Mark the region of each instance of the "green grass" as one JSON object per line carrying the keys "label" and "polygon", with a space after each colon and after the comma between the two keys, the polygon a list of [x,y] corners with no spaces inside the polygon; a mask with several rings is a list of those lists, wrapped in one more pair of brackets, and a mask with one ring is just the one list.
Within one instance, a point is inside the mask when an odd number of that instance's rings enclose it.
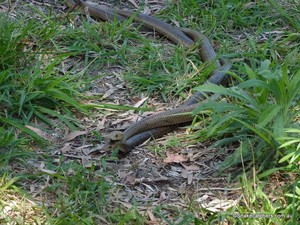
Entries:
{"label": "green grass", "polygon": [[[35,224],[145,224],[149,222],[147,214],[139,210],[140,202],[130,201],[131,207],[125,207],[113,200],[121,187],[117,184],[113,174],[106,169],[106,159],[100,157],[101,170],[96,170],[94,164],[88,169],[76,161],[54,156],[50,153],[56,147],[51,143],[46,143],[40,135],[29,129],[26,124],[49,132],[59,128],[66,132],[84,129],[79,119],[83,116],[91,118],[96,114],[106,114],[105,110],[131,110],[131,106],[107,104],[101,98],[101,94],[90,97],[85,94],[97,79],[110,74],[110,66],[121,68],[123,77],[133,94],[142,94],[157,97],[167,102],[175,98],[185,99],[190,88],[197,86],[194,90],[211,91],[222,96],[220,101],[210,101],[194,111],[200,115],[192,128],[201,127],[191,135],[192,140],[200,141],[211,140],[221,153],[229,144],[234,143],[235,151],[223,161],[222,169],[235,168],[228,171],[243,190],[239,204],[221,213],[210,212],[189,196],[181,196],[189,207],[185,209],[163,204],[151,209],[155,217],[167,224],[200,224],[228,222],[234,224],[296,224],[299,220],[300,200],[299,169],[300,150],[299,145],[299,97],[300,87],[299,8],[296,1],[221,1],[182,1],[177,4],[170,4],[157,16],[171,23],[176,20],[181,27],[189,27],[203,31],[214,43],[221,55],[233,61],[234,65],[231,73],[233,87],[226,88],[213,85],[200,85],[209,76],[209,70],[199,59],[196,48],[186,49],[163,40],[145,37],[130,26],[130,20],[124,23],[94,23],[83,17],[81,23],[77,23],[76,14],[58,16],[54,14],[47,15],[33,7],[25,6],[39,15],[38,21],[28,14],[24,16],[18,14],[13,18],[1,13],[0,36],[0,194],[0,223]],[[171,138],[166,142],[165,149],[173,147],[180,148],[181,142]],[[155,150],[163,157],[164,149],[157,145]],[[246,215],[265,215],[260,219],[247,218]],[[94,130],[94,138],[101,140],[103,136]],[[33,189],[40,202],[36,201],[30,194]],[[7,216],[7,208],[12,207],[13,216]],[[73,59],[79,63],[74,65],[67,64]],[[23,217],[30,214],[30,219]],[[281,183],[274,182],[278,178]]]}
{"label": "green grass", "polygon": [[[30,124],[33,118],[37,118],[49,125],[53,125],[48,116],[50,115],[58,118],[73,130],[79,125],[70,112],[69,108],[74,108],[83,113],[87,113],[87,110],[74,99],[79,98],[81,95],[78,89],[83,82],[78,82],[78,77],[70,77],[69,72],[63,75],[59,75],[59,71],[55,68],[69,55],[62,52],[55,53],[53,48],[48,50],[42,48],[43,44],[50,44],[44,40],[36,40],[37,35],[39,37],[50,39],[54,36],[53,30],[57,29],[58,24],[49,24],[48,30],[44,29],[44,34],[40,29],[43,25],[34,26],[34,21],[25,19],[17,22],[12,21],[2,14],[1,18],[5,22],[1,24],[1,41],[2,53],[1,57],[0,86],[1,94],[0,101],[0,105],[2,109],[0,116],[1,125],[3,129],[11,126],[29,135],[38,141],[42,141],[39,136],[24,126]],[[47,25],[47,21],[43,21]]]}
{"label": "green grass", "polygon": [[[46,216],[44,210],[34,202],[29,199],[15,184],[18,178],[11,178],[5,175],[1,177],[0,182],[0,220],[1,224],[40,224],[44,221]],[[26,221],[26,223],[23,222]]]}

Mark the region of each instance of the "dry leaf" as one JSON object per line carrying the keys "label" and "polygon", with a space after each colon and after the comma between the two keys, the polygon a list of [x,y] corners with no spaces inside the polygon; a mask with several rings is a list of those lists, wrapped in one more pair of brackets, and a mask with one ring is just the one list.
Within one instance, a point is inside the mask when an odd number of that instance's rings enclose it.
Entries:
{"label": "dry leaf", "polygon": [[202,202],[208,199],[210,197],[206,194],[204,194],[204,195],[198,198],[197,200],[198,202]]}
{"label": "dry leaf", "polygon": [[108,89],[102,97],[102,99],[105,99],[111,95],[116,91],[116,88],[110,88],[112,89]]}
{"label": "dry leaf", "polygon": [[63,147],[60,151],[62,154],[65,154],[69,152],[72,148],[72,147],[71,143],[65,143]]}
{"label": "dry leaf", "polygon": [[106,118],[108,115],[104,115],[101,120],[102,121],[98,120],[98,121],[96,130],[99,131],[107,127],[105,126]]}
{"label": "dry leaf", "polygon": [[237,205],[238,201],[236,200],[227,200],[215,199],[206,204],[204,203],[199,204],[202,205],[200,206],[210,211],[214,212],[225,211],[230,208]]}
{"label": "dry leaf", "polygon": [[77,137],[81,135],[87,134],[89,132],[87,131],[75,131],[73,132],[72,132],[66,135],[64,139],[64,141],[70,141]]}
{"label": "dry leaf", "polygon": [[38,135],[44,139],[51,142],[54,140],[54,136],[51,135],[45,132],[38,128],[27,125],[26,126],[27,128],[33,131]]}
{"label": "dry leaf", "polygon": [[139,8],[138,4],[133,0],[128,0],[137,10]]}
{"label": "dry leaf", "polygon": [[192,165],[187,166],[183,164],[180,164],[188,171],[195,171],[200,169],[200,167],[194,164]]}
{"label": "dry leaf", "polygon": [[147,97],[145,97],[143,98],[136,103],[135,102],[134,107],[138,108],[139,107],[149,98]]}
{"label": "dry leaf", "polygon": [[92,163],[89,157],[82,157],[81,160],[81,164],[86,168],[91,168],[92,164]]}
{"label": "dry leaf", "polygon": [[129,116],[129,117],[121,119],[117,119],[112,122],[111,125],[111,126],[116,125],[120,123],[123,123],[125,121],[133,121],[131,120],[136,119],[136,116]]}
{"label": "dry leaf", "polygon": [[185,169],[183,169],[181,173],[181,177],[183,178],[187,178],[188,176],[188,171]]}
{"label": "dry leaf", "polygon": [[135,177],[132,175],[128,175],[125,180],[125,183],[129,184],[134,185],[135,181]]}
{"label": "dry leaf", "polygon": [[162,191],[160,194],[159,198],[159,202],[163,201],[167,199],[166,192]]}
{"label": "dry leaf", "polygon": [[45,164],[43,161],[40,165],[39,169],[41,169],[39,170],[48,174],[56,174],[56,172],[52,170],[44,169],[45,165]]}
{"label": "dry leaf", "polygon": [[187,182],[189,186],[192,182],[193,178],[193,174],[191,173],[189,173],[187,178]]}
{"label": "dry leaf", "polygon": [[151,222],[151,224],[156,225],[154,224],[159,224],[156,218],[150,209],[147,209],[147,213],[149,218]]}
{"label": "dry leaf", "polygon": [[169,153],[167,153],[167,158],[164,159],[164,163],[174,163],[174,162],[176,163],[188,161],[187,160],[183,155],[176,155]]}

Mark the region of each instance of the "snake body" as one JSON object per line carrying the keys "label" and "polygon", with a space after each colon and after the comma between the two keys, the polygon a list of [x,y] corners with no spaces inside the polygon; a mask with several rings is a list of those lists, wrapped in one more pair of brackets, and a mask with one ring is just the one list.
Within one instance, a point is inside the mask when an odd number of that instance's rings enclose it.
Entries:
{"label": "snake body", "polygon": [[[143,26],[156,31],[176,43],[189,47],[199,42],[200,48],[199,54],[202,60],[210,64],[214,63],[215,70],[211,74],[207,82],[217,84],[224,84],[227,80],[226,71],[228,71],[231,67],[230,63],[223,61],[222,66],[216,55],[216,54],[209,40],[201,32],[186,28],[178,29],[154,17],[128,10],[113,9],[105,5],[97,5],[89,1],[85,1],[81,0],[76,3],[82,7],[86,7],[91,15],[105,21],[123,21],[130,17],[133,17],[133,21]],[[192,111],[199,105],[198,101],[205,96],[200,92],[196,92],[180,107],[149,116],[135,123],[125,130],[123,134],[123,139],[120,143],[121,151],[126,152],[145,141],[150,137],[158,138],[180,126],[192,121],[193,119]],[[69,7],[73,7],[77,4],[72,0],[67,1]]]}

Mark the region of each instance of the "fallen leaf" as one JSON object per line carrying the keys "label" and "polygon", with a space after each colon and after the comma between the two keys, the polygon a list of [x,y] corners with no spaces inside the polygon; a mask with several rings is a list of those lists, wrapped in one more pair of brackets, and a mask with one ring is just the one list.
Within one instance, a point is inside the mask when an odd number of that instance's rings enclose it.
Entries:
{"label": "fallen leaf", "polygon": [[187,182],[189,186],[192,182],[193,178],[193,174],[191,173],[189,173],[187,177]]}
{"label": "fallen leaf", "polygon": [[148,99],[148,97],[144,97],[144,98],[140,100],[136,103],[135,102],[134,107],[138,108],[139,107]]}
{"label": "fallen leaf", "polygon": [[128,0],[135,8],[139,8],[138,4],[133,0]]}
{"label": "fallen leaf", "polygon": [[75,131],[70,133],[65,136],[64,141],[70,141],[81,135],[87,134],[89,132],[87,131]]}
{"label": "fallen leaf", "polygon": [[204,195],[198,198],[197,201],[201,203],[202,202],[208,199],[210,197],[206,194],[204,194]]}
{"label": "fallen leaf", "polygon": [[179,189],[177,189],[179,194],[187,193],[186,192],[186,183],[184,182],[177,188]]}
{"label": "fallen leaf", "polygon": [[54,140],[54,136],[51,135],[46,132],[41,130],[41,129],[27,125],[26,126],[27,128],[33,131],[38,135],[44,139],[51,142]]}
{"label": "fallen leaf", "polygon": [[181,177],[183,178],[187,178],[188,176],[188,171],[185,169],[183,169],[181,173]]}
{"label": "fallen leaf", "polygon": [[63,154],[65,154],[69,152],[72,148],[72,147],[71,143],[65,143],[61,150],[59,151]]}
{"label": "fallen leaf", "polygon": [[86,168],[91,168],[93,164],[93,161],[92,163],[89,157],[82,157],[81,160],[81,164]]}
{"label": "fallen leaf", "polygon": [[118,174],[118,177],[122,179],[122,178],[126,178],[129,174],[128,175],[128,171],[121,171],[119,170],[117,174]]}
{"label": "fallen leaf", "polygon": [[181,165],[188,171],[195,171],[200,169],[200,167],[194,164],[192,165],[187,166],[183,164]]}
{"label": "fallen leaf", "polygon": [[[238,201],[239,200],[227,200],[215,199],[207,203],[200,203],[201,207],[202,207],[210,211],[215,212],[225,211],[230,208],[237,205]],[[198,202],[200,201],[198,200],[197,200]]]}
{"label": "fallen leaf", "polygon": [[109,88],[102,97],[102,99],[105,99],[113,94],[117,89],[112,86],[109,87]]}
{"label": "fallen leaf", "polygon": [[176,163],[188,161],[187,160],[183,155],[176,155],[169,153],[167,153],[167,158],[165,158],[163,162],[166,163],[174,163],[174,162]]}
{"label": "fallen leaf", "polygon": [[125,182],[125,183],[129,184],[134,185],[135,181],[135,177],[132,175],[128,175],[127,177],[126,175]]}
{"label": "fallen leaf", "polygon": [[105,125],[107,115],[104,115],[101,121],[98,121],[97,127],[96,130],[98,131],[103,129],[106,128]]}
{"label": "fallen leaf", "polygon": [[166,192],[162,191],[160,194],[159,198],[159,202],[163,201],[167,199]]}
{"label": "fallen leaf", "polygon": [[125,121],[131,121],[137,117],[135,116],[128,116],[130,117],[119,119],[117,119],[110,124],[112,125],[116,125]]}
{"label": "fallen leaf", "polygon": [[44,172],[48,174],[55,174],[58,173],[52,170],[44,169],[45,165],[45,163],[43,162],[40,164],[40,168],[39,166],[40,171]]}
{"label": "fallen leaf", "polygon": [[151,222],[151,224],[155,225],[153,224],[159,224],[156,218],[150,209],[147,209],[147,213],[149,218]]}

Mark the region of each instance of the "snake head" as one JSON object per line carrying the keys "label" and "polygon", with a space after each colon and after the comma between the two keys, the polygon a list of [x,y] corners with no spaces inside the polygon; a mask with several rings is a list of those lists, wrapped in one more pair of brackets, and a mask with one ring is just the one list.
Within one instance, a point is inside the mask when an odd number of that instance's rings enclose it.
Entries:
{"label": "snake head", "polygon": [[104,150],[104,151],[111,152],[112,156],[119,157],[117,158],[122,158],[126,156],[132,148],[131,146],[127,146],[123,141],[123,136],[124,138],[123,132],[119,131],[114,131],[107,135],[108,143],[105,145]]}

